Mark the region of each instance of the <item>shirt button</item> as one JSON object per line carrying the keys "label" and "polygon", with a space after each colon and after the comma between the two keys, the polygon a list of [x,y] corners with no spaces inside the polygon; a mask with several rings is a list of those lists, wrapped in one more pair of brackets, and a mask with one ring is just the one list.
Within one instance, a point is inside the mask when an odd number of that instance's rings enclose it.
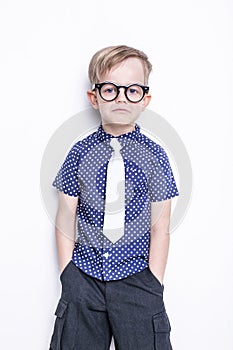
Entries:
{"label": "shirt button", "polygon": [[108,258],[109,257],[109,253],[108,252],[102,255],[105,256],[103,257]]}

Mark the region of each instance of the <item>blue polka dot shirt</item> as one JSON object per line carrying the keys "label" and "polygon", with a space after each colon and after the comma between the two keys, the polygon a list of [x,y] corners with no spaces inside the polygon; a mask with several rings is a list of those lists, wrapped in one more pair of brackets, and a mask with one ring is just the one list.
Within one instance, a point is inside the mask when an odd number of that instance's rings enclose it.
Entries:
{"label": "blue polka dot shirt", "polygon": [[122,146],[121,153],[124,161],[125,171],[125,215],[124,236],[114,243],[110,242],[103,234],[103,230],[105,199],[107,167],[112,154],[112,149],[110,145],[110,141],[113,135],[106,133],[101,123],[97,130],[72,146],[65,159],[53,183],[58,190],[70,196],[79,197],[77,209],[76,234],[72,258],[73,262],[86,274],[103,281],[118,280],[134,274],[148,267],[149,254],[151,202],[156,202],[169,199],[179,195],[167,154],[161,146],[142,133],[139,125],[135,123],[135,130],[116,137]]}

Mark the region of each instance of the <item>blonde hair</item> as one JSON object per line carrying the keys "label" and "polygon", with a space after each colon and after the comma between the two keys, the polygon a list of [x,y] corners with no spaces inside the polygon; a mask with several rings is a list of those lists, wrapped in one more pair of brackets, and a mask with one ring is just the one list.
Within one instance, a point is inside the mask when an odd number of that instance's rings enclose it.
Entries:
{"label": "blonde hair", "polygon": [[116,65],[120,63],[126,59],[132,57],[138,58],[142,63],[145,75],[145,84],[149,84],[148,83],[149,76],[152,70],[152,66],[148,59],[147,55],[143,51],[124,45],[120,45],[116,46],[110,46],[102,49],[96,52],[93,56],[91,60],[89,65],[88,74],[91,85],[100,82],[101,77],[112,69]]}

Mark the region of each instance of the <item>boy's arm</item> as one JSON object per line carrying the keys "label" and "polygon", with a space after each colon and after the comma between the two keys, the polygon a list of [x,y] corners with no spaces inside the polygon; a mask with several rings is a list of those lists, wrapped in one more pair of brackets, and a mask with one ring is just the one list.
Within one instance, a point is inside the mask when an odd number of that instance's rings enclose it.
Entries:
{"label": "boy's arm", "polygon": [[56,235],[56,242],[59,261],[60,268],[61,272],[71,259],[74,246],[75,236],[75,232],[76,214],[78,202],[78,197],[69,196],[59,191],[59,203],[56,217],[56,221],[55,225],[56,225],[55,231]]}
{"label": "boy's arm", "polygon": [[151,202],[151,225],[150,238],[149,261],[149,267],[151,271],[159,280],[162,285],[168,256],[169,245],[170,239],[169,229],[171,210],[171,200],[167,200],[162,202]]}

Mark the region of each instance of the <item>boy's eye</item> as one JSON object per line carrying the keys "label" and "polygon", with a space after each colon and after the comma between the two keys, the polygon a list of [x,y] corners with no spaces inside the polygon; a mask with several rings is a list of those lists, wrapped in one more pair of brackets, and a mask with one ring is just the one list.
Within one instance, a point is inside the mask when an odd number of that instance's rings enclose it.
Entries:
{"label": "boy's eye", "polygon": [[117,89],[114,85],[110,84],[106,84],[105,86],[104,84],[101,90],[103,94],[115,94],[117,91]]}
{"label": "boy's eye", "polygon": [[137,94],[140,92],[138,90],[134,88],[130,88],[129,91],[130,94]]}
{"label": "boy's eye", "polygon": [[128,89],[128,94],[136,96],[137,94],[137,96],[141,96],[143,93],[143,91],[141,87],[136,85],[132,85],[134,86],[130,86]]}
{"label": "boy's eye", "polygon": [[110,94],[114,92],[114,89],[112,88],[105,88],[104,91],[104,93],[109,93]]}

